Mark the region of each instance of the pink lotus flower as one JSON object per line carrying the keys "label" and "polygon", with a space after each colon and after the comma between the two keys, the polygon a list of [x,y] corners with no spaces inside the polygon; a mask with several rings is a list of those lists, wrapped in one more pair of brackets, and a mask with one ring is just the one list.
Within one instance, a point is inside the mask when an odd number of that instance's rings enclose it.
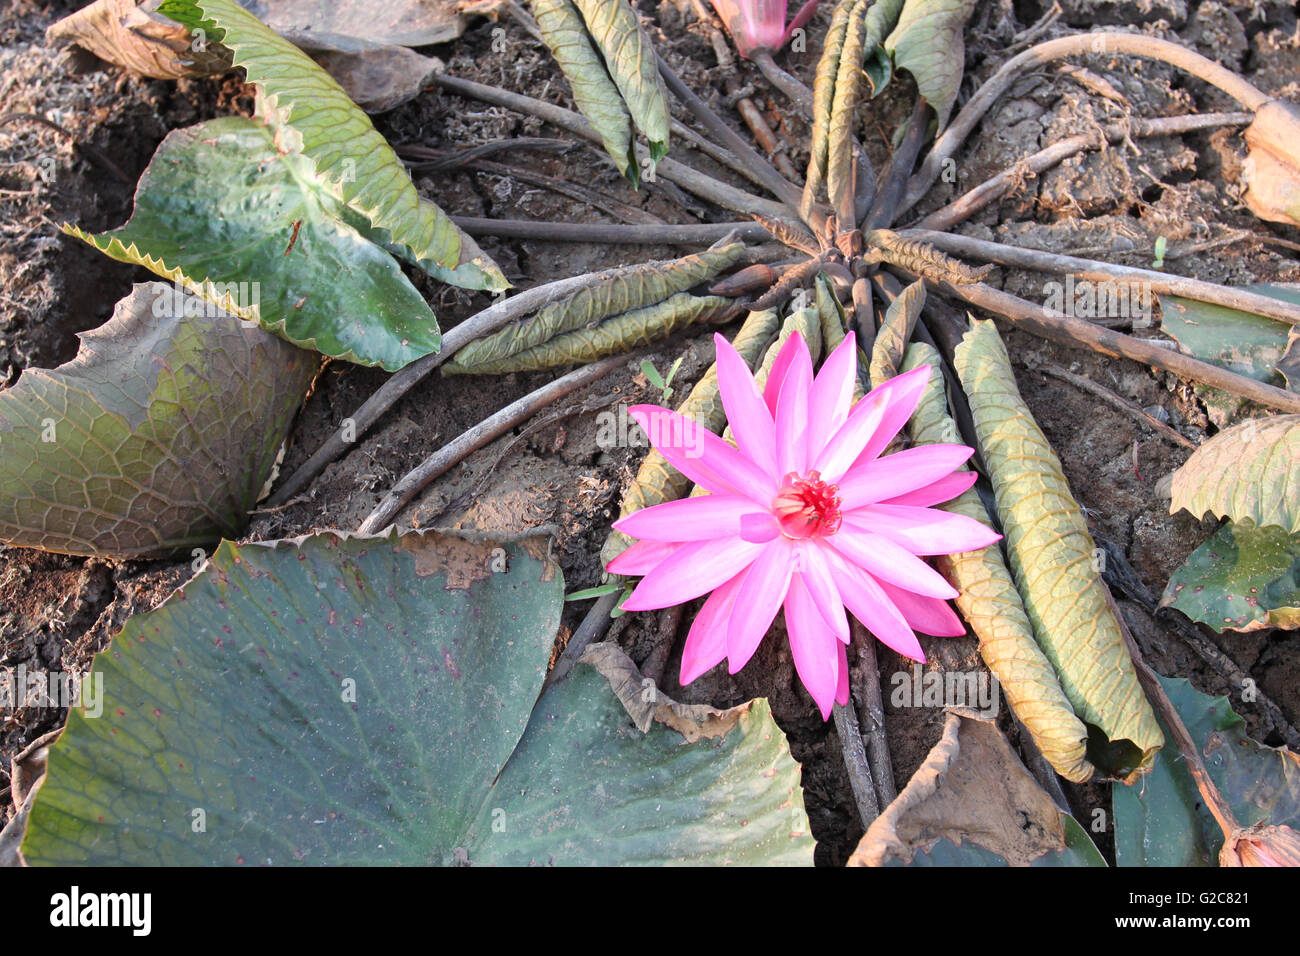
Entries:
{"label": "pink lotus flower", "polygon": [[779,50],[794,30],[805,25],[816,11],[818,0],[808,0],[787,28],[786,21],[788,0],[711,0],[712,5],[732,37],[740,53],[747,58],[757,49]]}
{"label": "pink lotus flower", "polygon": [[848,610],[880,640],[914,661],[926,659],[913,629],[939,637],[964,634],[963,623],[945,601],[958,593],[919,556],[956,553],[989,545],[1001,537],[975,520],[928,507],[955,497],[974,483],[975,472],[955,471],[974,451],[964,445],[932,444],[879,457],[915,411],[929,374],[925,366],[891,379],[853,406],[858,351],[852,334],[830,355],[814,379],[810,351],[796,332],[780,352],[762,395],[743,359],[722,336],[716,336],[719,390],[737,447],[665,408],[641,404],[628,410],[668,462],[712,494],[658,504],[620,519],[614,527],[639,540],[607,566],[612,573],[644,576],[622,608],[647,611],[686,602],[710,592],[686,639],[681,666],[681,684],[688,684],[726,658],[734,675],[750,660],[782,605],[797,673],[826,720],[834,704],[848,702]]}

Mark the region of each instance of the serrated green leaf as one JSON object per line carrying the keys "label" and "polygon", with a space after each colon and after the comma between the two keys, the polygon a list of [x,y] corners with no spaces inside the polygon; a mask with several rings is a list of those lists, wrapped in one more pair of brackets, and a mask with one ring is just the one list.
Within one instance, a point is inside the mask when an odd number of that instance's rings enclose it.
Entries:
{"label": "serrated green leaf", "polygon": [[940,131],[946,126],[951,108],[957,96],[964,73],[964,27],[974,7],[974,0],[907,0],[895,27],[883,45],[893,55],[895,64],[911,73],[921,94],[936,112]]}
{"label": "serrated green leaf", "polygon": [[665,88],[659,74],[657,56],[629,0],[573,0],[585,22],[590,36],[598,49],[635,125],[646,137],[649,143],[652,165],[668,152],[670,121]]}
{"label": "serrated green leaf", "polygon": [[632,122],[619,90],[607,71],[603,60],[593,45],[581,14],[571,0],[530,0],[530,5],[545,42],[569,83],[576,105],[600,136],[606,150],[622,174],[637,186],[639,171],[633,145]]}
{"label": "serrated green leaf", "polygon": [[498,374],[546,369],[573,364],[582,364],[652,343],[697,322],[727,322],[737,314],[738,307],[733,300],[717,296],[694,296],[688,293],[678,293],[661,302],[614,316],[593,326],[558,335],[540,345],[520,351],[499,360],[472,366],[444,365],[443,374]]}
{"label": "serrated green leaf", "polygon": [[466,371],[495,363],[544,344],[563,334],[590,327],[613,316],[654,305],[709,279],[739,260],[746,250],[742,242],[673,260],[653,261],[632,266],[599,285],[588,286],[559,301],[546,305],[531,318],[467,344],[446,365],[447,372]]}
{"label": "serrated green leaf", "polygon": [[992,321],[976,321],[955,350],[954,364],[971,407],[982,455],[990,470],[1011,568],[1038,642],[1053,666],[1063,691],[1081,720],[1096,732],[1087,753],[1093,765],[1110,775],[1127,779],[1149,765],[1164,742],[1154,715],[1140,687],[1120,629],[1095,566],[1096,547],[1055,454],[1019,394],[1006,351]]}
{"label": "serrated green leaf", "polygon": [[[1201,694],[1185,679],[1159,678],[1204,760],[1210,776],[1242,826],[1263,823],[1300,828],[1300,758],[1285,748],[1270,748],[1247,737],[1244,722],[1232,709],[1228,699]],[[1116,862],[1120,866],[1215,866],[1223,843],[1223,832],[1212,817],[1181,756],[1170,747],[1160,754],[1140,787],[1113,787]]]}
{"label": "serrated green leaf", "polygon": [[82,346],[74,360],[54,370],[26,369],[12,387],[0,393],[0,541],[64,553],[137,557],[170,555],[241,533],[318,365],[316,357],[162,283],[137,284],[102,328],[82,334]]}
{"label": "serrated green leaf", "polygon": [[[1086,755],[1088,733],[1061,688],[1052,665],[1039,647],[1018,590],[997,543],[985,548],[936,558],[936,566],[957,591],[956,606],[978,639],[981,657],[998,681],[1012,710],[1025,726],[1044,757],[1062,777],[1075,782],[1088,781],[1095,772]],[[909,424],[910,436],[916,444],[963,443],[956,424],[948,413],[940,355],[932,346],[917,341],[907,348],[903,372],[928,364],[931,370],[925,391]],[[937,507],[994,526],[977,492],[973,488]]]}
{"label": "serrated green leaf", "polygon": [[164,277],[181,281],[189,290],[295,344],[335,357],[394,370],[438,348],[441,340],[433,313],[390,255],[349,225],[338,201],[318,185],[296,155],[279,152],[267,128],[246,119],[230,116],[169,133],[139,183],[132,217],[122,228],[90,235],[73,226],[64,229],[118,260],[143,266]]}
{"label": "serrated green leaf", "polygon": [[1170,578],[1161,602],[1218,631],[1250,631],[1265,628],[1300,628],[1300,534],[1291,534],[1277,526],[1257,528],[1248,520],[1240,523],[1228,522],[1193,553]]}
{"label": "serrated green leaf", "polygon": [[[620,517],[624,517],[649,506],[680,498],[691,489],[691,481],[670,465],[658,451],[651,448],[642,461],[635,478],[624,494],[620,509]],[[719,392],[716,365],[712,365],[676,410],[687,419],[716,434],[723,430],[726,420]],[[753,365],[780,325],[780,320],[775,310],[750,313],[732,342],[733,346],[749,365]],[[612,530],[601,550],[601,564],[607,565],[632,544],[632,538]]]}
{"label": "serrated green leaf", "polygon": [[207,22],[214,31],[213,36],[234,52],[234,63],[263,94],[260,117],[275,129],[280,146],[305,156],[314,168],[307,174],[406,251],[412,261],[437,278],[465,288],[499,290],[509,286],[497,266],[432,203],[420,198],[403,164],[364,114],[328,74],[286,39],[279,36],[233,0],[164,0],[158,11],[191,28]]}
{"label": "serrated green leaf", "polygon": [[1219,433],[1199,447],[1174,474],[1171,486],[1171,515],[1184,508],[1199,518],[1207,512],[1236,521],[1251,520],[1258,527],[1276,525],[1294,534],[1300,532],[1300,414],[1249,420]]}
{"label": "serrated green leaf", "polygon": [[897,375],[914,327],[924,305],[926,296],[924,280],[918,280],[909,286],[889,305],[874,343],[870,368],[870,378],[873,388],[878,386]]}

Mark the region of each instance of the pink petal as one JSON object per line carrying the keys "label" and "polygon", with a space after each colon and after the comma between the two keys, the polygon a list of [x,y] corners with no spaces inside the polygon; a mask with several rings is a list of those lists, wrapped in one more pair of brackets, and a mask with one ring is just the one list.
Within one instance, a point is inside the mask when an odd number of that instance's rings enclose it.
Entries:
{"label": "pink petal", "polygon": [[787,8],[786,0],[710,0],[743,56],[748,57],[758,48],[776,50],[780,48],[784,33]]}
{"label": "pink petal", "polygon": [[744,515],[741,520],[740,531],[740,537],[745,541],[755,543],[764,543],[774,540],[781,532],[779,523],[773,514],[767,511]]}
{"label": "pink petal", "polygon": [[883,589],[883,582],[878,582],[867,572],[841,559],[840,570],[846,583],[842,591],[846,604],[855,617],[880,641],[906,657],[924,662],[926,656],[908,622]]}
{"label": "pink petal", "polygon": [[806,343],[803,342],[801,334],[795,331],[787,339],[770,370],[764,391],[764,400],[771,414],[775,416],[779,394],[783,386],[790,367],[801,346],[806,352]]}
{"label": "pink petal", "polygon": [[926,507],[943,503],[957,497],[973,486],[979,476],[975,471],[966,470],[954,472],[925,486],[884,501],[881,503]]}
{"label": "pink petal", "polygon": [[776,480],[782,476],[776,472],[775,429],[773,417],[763,400],[748,366],[744,360],[721,334],[715,334],[717,377],[720,394],[727,419],[740,450]]}
{"label": "pink petal", "polygon": [[851,405],[857,370],[857,351],[855,334],[851,331],[826,360],[815,378],[810,392],[806,441],[810,458],[819,458],[828,438],[846,421]]}
{"label": "pink petal", "polygon": [[842,599],[839,593],[831,566],[824,552],[824,546],[816,542],[804,542],[798,548],[799,565],[798,572],[814,604],[827,626],[831,628],[839,640],[847,644],[850,639],[850,630]]}
{"label": "pink petal", "polygon": [[629,576],[638,576],[646,574],[678,549],[678,544],[650,541],[640,541],[633,544],[606,565],[606,570],[611,573]]}
{"label": "pink petal", "polygon": [[746,497],[737,495],[711,494],[665,502],[637,511],[614,522],[613,528],[635,538],[672,542],[695,541],[740,534],[744,516],[750,514],[762,514],[754,502]]}
{"label": "pink petal", "polygon": [[737,536],[684,544],[646,575],[621,606],[627,611],[663,608],[686,602],[713,590],[747,567],[765,547],[741,541]]}
{"label": "pink petal", "polygon": [[767,632],[786,595],[793,569],[793,553],[788,539],[782,538],[763,546],[763,552],[751,565],[740,587],[729,623],[727,637],[729,672],[735,674],[747,664]]}
{"label": "pink petal", "polygon": [[[843,530],[824,539],[833,548],[850,562],[882,580],[923,595],[946,599],[956,597],[958,592],[936,571],[919,558],[901,546],[880,535],[847,530]],[[847,596],[845,589],[841,589],[841,594]]]}
{"label": "pink petal", "polygon": [[847,420],[835,433],[811,467],[819,471],[825,481],[836,482],[854,465],[874,459],[906,423],[918,404],[928,379],[928,366],[922,366],[895,377],[872,391],[854,407]]}
{"label": "pink petal", "polygon": [[787,26],[780,42],[775,49],[781,49],[793,35],[795,31],[805,26],[811,19],[818,7],[819,0],[807,0]]}
{"label": "pink petal", "polygon": [[883,501],[931,484],[957,468],[973,454],[973,449],[963,445],[938,443],[912,448],[861,464],[855,464],[838,482],[842,510],[846,513],[865,505]]}
{"label": "pink petal", "polygon": [[962,515],[945,512],[937,509],[895,505],[876,504],[863,507],[843,516],[844,527],[863,532],[881,534],[917,555],[949,555],[986,547],[999,540],[1002,536],[977,520]]}
{"label": "pink petal", "polygon": [[909,627],[916,631],[938,637],[964,635],[966,630],[962,620],[946,601],[921,596],[882,581],[878,583],[889,599],[901,613]]}
{"label": "pink petal", "polygon": [[690,683],[725,659],[727,650],[726,638],[729,619],[744,573],[737,575],[717,588],[711,593],[693,622],[684,645],[680,671],[680,682],[683,686]]}
{"label": "pink petal", "polygon": [[840,690],[840,657],[844,647],[823,620],[800,578],[796,576],[791,582],[785,602],[785,616],[792,654],[799,677],[818,707],[824,720],[828,719]]}
{"label": "pink petal", "polygon": [[812,379],[812,362],[807,348],[800,336],[799,344],[778,398],[775,418],[778,476],[792,472],[802,476],[808,468],[807,437],[809,417],[809,395]]}
{"label": "pink petal", "polygon": [[640,405],[629,408],[628,413],[647,433],[655,447],[672,465],[697,484],[716,494],[744,494],[766,507],[776,495],[775,480],[738,450],[711,432],[671,410],[657,406]]}

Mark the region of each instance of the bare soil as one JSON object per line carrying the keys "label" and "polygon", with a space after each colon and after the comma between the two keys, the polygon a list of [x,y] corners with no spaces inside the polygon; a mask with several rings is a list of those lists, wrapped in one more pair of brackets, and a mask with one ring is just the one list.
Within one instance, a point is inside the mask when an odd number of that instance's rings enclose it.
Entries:
{"label": "bare soil", "polygon": [[[28,122],[0,127],[0,376],[9,385],[23,368],[54,366],[76,354],[76,333],[104,323],[114,303],[147,274],[108,259],[56,229],[65,220],[98,230],[121,224],[130,214],[132,187],[109,172],[104,157],[135,180],[167,131],[219,115],[251,112],[251,93],[236,77],[169,83],[104,72],[74,76],[43,42],[44,27],[82,4],[68,0],[16,0],[0,14],[0,113],[38,111],[65,126],[72,138]],[[1217,282],[1300,281],[1300,263],[1284,247],[1220,239],[1239,229],[1296,241],[1296,231],[1261,225],[1237,200],[1241,139],[1236,131],[1137,141],[1069,160],[958,228],[967,234],[1147,267],[1157,236],[1169,240],[1168,269]],[[597,444],[598,404],[658,400],[637,368],[645,356],[662,369],[684,355],[677,382],[683,394],[712,362],[711,328],[675,336],[521,429],[479,451],[431,485],[398,519],[403,526],[509,529],[554,525],[557,555],[570,591],[600,583],[599,551],[644,449]],[[1148,588],[1159,594],[1173,569],[1213,531],[1213,524],[1169,513],[1158,484],[1188,453],[1075,387],[1034,370],[1046,361],[1067,367],[1160,414],[1195,441],[1217,429],[1187,384],[1142,366],[1048,343],[1003,326],[1021,390],[1055,448],[1094,534],[1117,544]],[[129,615],[154,608],[194,572],[189,564],[78,558],[0,547],[0,666],[84,671]],[[1027,154],[1082,129],[1124,118],[1236,108],[1221,93],[1160,64],[1098,56],[1076,61],[1088,75],[1047,69],[1017,83],[959,155],[955,183],[940,183],[915,212],[926,213]],[[305,501],[256,517],[246,537],[260,540],[358,525],[398,477],[446,441],[554,376],[538,374],[434,378],[415,390],[312,485]],[[804,770],[804,788],[821,864],[843,864],[861,835],[833,723],[824,723],[795,675],[787,645],[774,634],[738,676],[718,669],[678,691],[679,642],[667,660],[664,687],[684,700],[723,706],[766,695]],[[1300,42],[1295,5],[1281,2],[1065,0],[1055,32],[1112,24],[1182,39],[1277,95],[1300,100]],[[780,135],[797,170],[806,167],[807,122],[746,62],[725,77],[687,2],[641,0],[655,41],[683,78],[748,138],[728,95],[747,88]],[[545,50],[509,21],[476,20],[462,40],[424,51],[443,58],[452,73],[570,106],[566,85]],[[375,121],[393,144],[453,148],[518,136],[562,136],[535,120],[432,90]],[[416,180],[420,190],[453,214],[534,220],[609,221],[607,213],[509,176],[462,171]],[[578,183],[671,223],[735,218],[659,183],[635,193],[596,151],[581,145],[564,155],[517,150],[502,160],[524,170]],[[519,287],[624,263],[681,255],[685,248],[485,239],[481,244]],[[384,372],[331,362],[300,414],[281,473],[289,474],[383,382]],[[1300,633],[1279,631],[1222,636],[1204,632],[1300,724]],[[1263,740],[1258,711],[1164,624],[1126,600],[1121,608],[1161,673],[1188,677],[1204,692],[1227,695]],[[1039,20],[1048,5],[1032,0],[981,2],[967,31],[967,95],[1001,64],[1011,38]],[[941,709],[889,704],[890,677],[910,664],[881,646],[887,732],[900,788],[940,737]],[[879,170],[913,93],[900,79],[864,110],[859,133]],[[8,759],[65,718],[62,711],[25,709],[0,715],[0,802],[7,805]],[[615,637],[639,664],[674,634],[661,631],[668,615],[633,614],[616,622]],[[447,329],[489,300],[414,277]],[[922,639],[934,668],[968,670],[981,667],[974,639]],[[810,84],[831,3],[812,26],[808,51],[784,54],[783,64]],[[990,280],[1035,302],[1044,299],[1046,276],[1005,270]],[[1066,787],[1075,815],[1088,824],[1094,807],[1110,808],[1108,786]],[[721,179],[744,182],[679,145],[683,157]],[[562,641],[587,609],[567,604]],[[506,50],[493,50],[492,29],[506,28]],[[1099,77],[1123,102],[1097,94]],[[1093,835],[1109,854],[1109,831]]]}

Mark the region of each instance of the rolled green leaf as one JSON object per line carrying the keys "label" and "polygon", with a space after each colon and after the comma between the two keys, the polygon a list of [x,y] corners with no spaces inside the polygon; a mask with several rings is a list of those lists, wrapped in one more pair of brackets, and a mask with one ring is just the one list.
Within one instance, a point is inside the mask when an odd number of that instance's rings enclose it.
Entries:
{"label": "rolled green leaf", "polygon": [[858,5],[856,0],[841,0],[834,12],[826,36],[814,83],[814,111],[810,150],[810,159],[801,204],[803,215],[807,217],[818,198],[818,194],[826,180],[831,116],[835,95],[836,82],[850,14]]}
{"label": "rolled green leaf", "polygon": [[632,266],[606,282],[585,288],[559,301],[545,306],[532,318],[470,343],[458,351],[445,368],[448,373],[479,371],[481,366],[501,362],[510,356],[538,347],[560,335],[592,326],[612,316],[654,305],[710,279],[740,259],[746,249],[743,243],[732,244],[673,260],[648,262]]}
{"label": "rolled green leaf", "polygon": [[576,104],[601,137],[606,150],[622,174],[635,185],[638,181],[639,171],[634,150],[631,118],[617,87],[607,71],[603,59],[592,44],[582,15],[571,0],[531,0],[531,7],[544,40],[568,81]]}
{"label": "rolled green leaf", "polygon": [[[937,568],[959,593],[955,603],[979,641],[981,657],[998,681],[1012,710],[1025,726],[1044,757],[1061,776],[1076,783],[1090,779],[1095,771],[1085,756],[1088,734],[1061,688],[1053,668],[1037,642],[1022,601],[998,543],[978,550],[937,557]],[[914,343],[907,349],[903,372],[928,364],[931,372],[921,400],[909,424],[909,432],[915,444],[963,443],[956,425],[948,413],[940,355],[927,343]],[[959,497],[937,507],[994,527],[977,492],[970,488]]]}
{"label": "rolled green leaf", "polygon": [[956,349],[954,362],[970,405],[983,457],[990,471],[1013,574],[1035,634],[1075,712],[1090,729],[1088,759],[1108,776],[1130,780],[1149,768],[1164,739],[1142,689],[1095,564],[1098,552],[1056,457],[1017,390],[1008,355],[992,321],[976,321]]}
{"label": "rolled green leaf", "polygon": [[913,329],[924,305],[926,296],[924,281],[918,280],[904,290],[888,307],[874,344],[870,368],[870,379],[873,387],[877,387],[885,381],[897,375]]}
{"label": "rolled green leaf", "polygon": [[512,372],[531,371],[573,364],[585,364],[606,356],[640,347],[666,337],[694,323],[704,321],[727,322],[740,311],[734,300],[716,296],[697,297],[687,293],[680,293],[654,305],[624,313],[590,327],[559,335],[539,345],[482,365],[445,368],[446,374],[502,374]]}
{"label": "rolled green leaf", "polygon": [[833,101],[828,129],[826,175],[828,199],[833,209],[844,208],[844,194],[852,189],[854,164],[851,150],[863,78],[864,43],[867,39],[867,23],[864,14],[870,0],[857,0],[849,14],[843,47],[838,65]]}
{"label": "rolled green leaf", "polygon": [[657,56],[636,14],[628,0],[575,0],[591,35],[602,55],[606,66],[625,103],[635,125],[649,140],[651,160],[655,163],[668,152],[670,121],[665,88],[659,74]]}
{"label": "rolled green leaf", "polygon": [[834,292],[830,282],[824,273],[819,273],[815,281],[816,306],[819,314],[823,349],[827,356],[840,346],[846,336],[845,313]]}

